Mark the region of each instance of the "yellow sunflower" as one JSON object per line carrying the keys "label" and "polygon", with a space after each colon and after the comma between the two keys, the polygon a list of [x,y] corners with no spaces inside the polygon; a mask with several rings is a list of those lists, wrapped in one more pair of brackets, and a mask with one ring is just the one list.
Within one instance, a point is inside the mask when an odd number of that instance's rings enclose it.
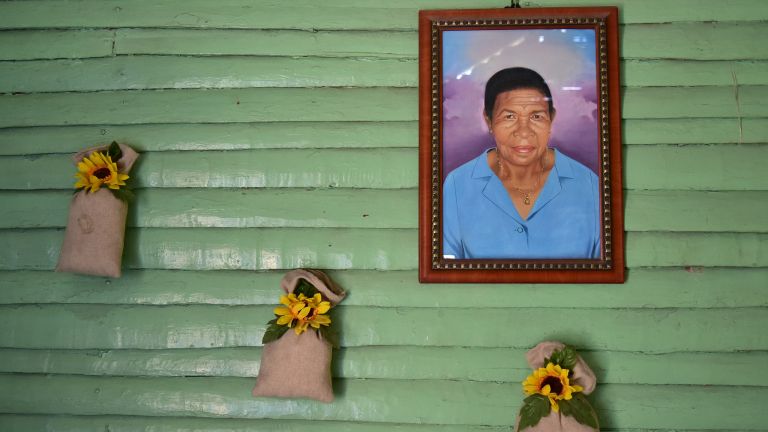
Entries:
{"label": "yellow sunflower", "polygon": [[279,306],[274,309],[274,313],[278,316],[277,325],[284,325],[294,329],[297,335],[303,333],[310,326],[317,329],[322,325],[327,326],[331,324],[331,318],[324,314],[330,310],[330,302],[322,300],[322,296],[319,293],[308,299],[303,293],[298,296],[291,294],[281,296],[280,301],[284,306]]}
{"label": "yellow sunflower", "polygon": [[[279,306],[274,309],[274,313],[278,316],[277,325],[287,325],[289,328],[293,327],[296,334],[300,334],[306,330],[308,324],[306,318],[311,310],[306,304],[303,294],[298,298],[293,294],[280,296],[280,303],[285,306]],[[294,328],[294,321],[297,322]]]}
{"label": "yellow sunflower", "polygon": [[307,319],[308,322],[313,328],[318,329],[321,325],[328,326],[332,323],[330,317],[325,314],[330,310],[331,306],[329,301],[323,301],[321,294],[317,293],[311,298],[307,298],[307,304],[313,309]]}
{"label": "yellow sunflower", "polygon": [[119,173],[117,163],[113,162],[110,156],[99,152],[93,152],[78,163],[78,172],[74,175],[78,180],[74,186],[76,188],[90,189],[91,193],[98,191],[102,185],[106,185],[108,188],[116,190],[125,185],[125,181],[130,177],[128,175]]}
{"label": "yellow sunflower", "polygon": [[522,383],[524,391],[526,395],[540,394],[548,398],[552,408],[555,412],[559,412],[559,407],[556,400],[570,400],[572,397],[572,393],[583,391],[583,387],[576,385],[570,385],[568,376],[570,371],[550,362],[545,368],[539,368]]}

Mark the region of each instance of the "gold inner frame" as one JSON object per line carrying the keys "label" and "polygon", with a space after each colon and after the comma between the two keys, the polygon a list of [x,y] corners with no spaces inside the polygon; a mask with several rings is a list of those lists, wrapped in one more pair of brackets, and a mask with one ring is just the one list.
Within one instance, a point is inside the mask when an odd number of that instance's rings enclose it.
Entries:
{"label": "gold inner frame", "polygon": [[[613,255],[611,237],[611,188],[608,107],[608,72],[606,22],[603,18],[537,18],[533,19],[447,20],[438,20],[431,24],[431,170],[431,265],[433,269],[473,270],[484,269],[552,270],[569,269],[612,270]],[[530,262],[507,262],[471,260],[446,260],[442,257],[441,250],[440,192],[441,188],[440,173],[440,70],[441,52],[440,32],[443,28],[472,27],[500,27],[542,25],[586,25],[597,25],[597,48],[599,60],[599,75],[600,124],[599,137],[601,156],[601,194],[603,247],[604,253],[603,258],[597,262]]]}

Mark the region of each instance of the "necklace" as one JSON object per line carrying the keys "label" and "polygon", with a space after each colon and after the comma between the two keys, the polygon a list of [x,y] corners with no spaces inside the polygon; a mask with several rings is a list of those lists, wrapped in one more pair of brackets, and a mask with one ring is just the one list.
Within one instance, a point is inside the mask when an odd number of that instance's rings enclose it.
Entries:
{"label": "necklace", "polygon": [[[544,169],[544,166],[542,162],[541,166],[541,170],[537,173],[537,177],[535,183],[531,189],[524,189],[511,185],[514,190],[520,193],[523,199],[523,203],[526,205],[531,205],[531,194],[535,193],[538,188],[539,183],[541,175]],[[500,158],[497,152],[497,171],[501,174],[501,167],[502,167]]]}
{"label": "necklace", "polygon": [[527,205],[531,205],[530,195],[535,192],[538,187],[538,184],[539,180],[537,175],[537,180],[532,189],[527,190],[519,188],[515,186],[511,186],[511,187],[522,195],[524,204]]}

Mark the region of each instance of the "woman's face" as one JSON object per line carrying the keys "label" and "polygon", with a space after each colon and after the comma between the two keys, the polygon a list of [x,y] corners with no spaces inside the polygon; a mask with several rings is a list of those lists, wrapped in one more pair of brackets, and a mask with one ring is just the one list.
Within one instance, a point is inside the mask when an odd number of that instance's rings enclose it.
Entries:
{"label": "woman's face", "polygon": [[501,157],[505,162],[523,166],[540,163],[541,158],[545,155],[551,131],[551,126],[553,119],[550,113],[547,99],[540,91],[533,89],[518,89],[505,92],[498,95],[494,105],[493,112],[489,117],[486,112],[486,121],[495,141]]}

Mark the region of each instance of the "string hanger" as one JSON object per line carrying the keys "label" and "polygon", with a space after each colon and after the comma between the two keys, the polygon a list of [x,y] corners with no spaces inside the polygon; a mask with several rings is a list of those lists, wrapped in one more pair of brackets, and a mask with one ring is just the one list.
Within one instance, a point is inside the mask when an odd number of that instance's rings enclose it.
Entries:
{"label": "string hanger", "polygon": [[506,6],[505,8],[521,8],[521,6],[519,0],[510,0],[510,6]]}

